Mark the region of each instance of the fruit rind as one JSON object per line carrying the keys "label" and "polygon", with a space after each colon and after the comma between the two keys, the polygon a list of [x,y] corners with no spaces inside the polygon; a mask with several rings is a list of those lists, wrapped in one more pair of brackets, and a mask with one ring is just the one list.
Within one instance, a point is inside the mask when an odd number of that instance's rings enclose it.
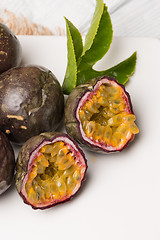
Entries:
{"label": "fruit rind", "polygon": [[58,81],[54,75],[51,71],[41,66],[33,65],[24,66],[13,68],[1,74],[0,79],[1,84],[0,93],[0,130],[7,134],[8,138],[12,141],[21,144],[31,137],[39,134],[42,132],[55,131],[61,122],[63,117],[64,109],[64,98],[61,87]]}
{"label": "fruit rind", "polygon": [[1,23],[0,24],[0,63],[1,61],[0,70],[0,74],[4,72],[13,67],[19,66],[21,62],[22,56],[22,49],[20,43],[18,39],[10,29],[5,25]]}
{"label": "fruit rind", "polygon": [[0,149],[1,153],[0,160],[0,195],[4,193],[11,185],[13,180],[15,167],[15,158],[13,149],[8,139],[4,133],[0,132]]}

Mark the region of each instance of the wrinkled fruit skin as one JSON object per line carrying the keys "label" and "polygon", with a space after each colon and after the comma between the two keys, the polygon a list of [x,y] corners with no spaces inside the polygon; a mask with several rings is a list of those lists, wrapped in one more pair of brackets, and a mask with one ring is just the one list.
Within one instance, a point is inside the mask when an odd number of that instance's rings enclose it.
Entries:
{"label": "wrinkled fruit skin", "polygon": [[0,195],[6,191],[10,186],[12,182],[14,174],[15,165],[15,161],[14,152],[12,147],[8,139],[4,133],[0,132],[0,168]]}
{"label": "wrinkled fruit skin", "polygon": [[53,131],[57,128],[61,121],[63,116],[64,108],[64,97],[62,92],[61,87],[58,81],[51,71],[45,68],[38,66],[33,66],[29,66],[19,67],[13,68],[5,72],[0,75],[0,130],[7,134],[10,140],[16,142],[20,144],[24,142],[31,137],[45,131]]}
{"label": "wrinkled fruit skin", "polygon": [[[93,79],[87,83],[82,85],[80,85],[73,90],[69,96],[66,102],[65,109],[65,125],[67,133],[75,140],[79,143],[83,145],[84,147],[86,146],[89,150],[94,151],[99,151],[105,153],[120,151],[127,147],[128,143],[132,141],[134,138],[135,134],[130,134],[130,137],[122,147],[118,148],[110,146],[105,146],[104,143],[102,144],[98,142],[90,140],[88,142],[88,138],[85,136],[84,138],[84,133],[82,133],[82,124],[78,116],[78,108],[80,109],[79,105],[83,105],[82,103],[82,99],[89,94],[95,91],[96,90],[94,90],[97,85],[101,86],[102,82],[108,81],[107,82],[109,83],[118,85],[122,90],[124,95],[125,95],[125,100],[127,103],[127,110],[128,114],[134,114],[129,94],[125,89],[125,87],[117,82],[114,78],[106,76],[102,76],[104,77]],[[103,130],[102,133],[103,135]]]}
{"label": "wrinkled fruit skin", "polygon": [[16,36],[13,34],[7,26],[1,23],[0,24],[0,74],[8,70],[13,67],[19,66],[21,61],[22,56],[22,52],[20,43]]}
{"label": "wrinkled fruit skin", "polygon": [[[61,203],[68,201],[78,192],[81,187],[82,182],[85,180],[85,177],[87,169],[87,161],[83,152],[79,147],[77,143],[73,140],[66,134],[65,133],[53,132],[46,132],[31,138],[23,145],[19,153],[16,167],[16,171],[15,184],[18,192],[22,198],[24,202],[25,203],[29,205],[34,209],[41,209],[41,210],[49,208]],[[29,196],[26,194],[25,185],[27,181],[26,179],[29,179],[29,173],[31,173],[31,169],[34,164],[35,167],[35,162],[36,156],[39,156],[39,151],[48,144],[52,144],[57,142],[62,141],[63,141],[70,144],[73,148],[78,159],[82,159],[83,161],[83,173],[81,181],[78,188],[73,193],[69,195],[65,195],[58,199],[58,201],[52,201],[45,203],[37,204],[39,203],[34,203],[30,202]]]}

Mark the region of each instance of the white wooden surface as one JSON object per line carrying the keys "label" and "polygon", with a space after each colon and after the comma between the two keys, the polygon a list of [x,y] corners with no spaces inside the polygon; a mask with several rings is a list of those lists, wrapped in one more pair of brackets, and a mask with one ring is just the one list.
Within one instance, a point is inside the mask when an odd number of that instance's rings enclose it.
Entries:
{"label": "white wooden surface", "polygon": [[[70,19],[78,28],[82,33],[86,33],[88,29],[96,4],[96,0],[41,0],[24,0],[26,1],[18,0],[0,0],[0,13],[5,9],[13,12],[18,15],[22,14],[26,17],[33,22],[37,23],[49,28],[53,33],[56,27],[61,27],[59,28],[65,29],[65,25],[64,16]],[[109,8],[114,28],[114,35],[117,36],[140,37],[145,37],[160,38],[160,0],[104,0]]]}

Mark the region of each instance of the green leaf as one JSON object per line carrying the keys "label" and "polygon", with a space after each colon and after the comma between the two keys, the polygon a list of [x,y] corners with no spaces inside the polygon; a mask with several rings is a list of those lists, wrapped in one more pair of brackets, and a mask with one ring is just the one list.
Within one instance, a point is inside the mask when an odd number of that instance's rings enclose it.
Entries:
{"label": "green leaf", "polygon": [[137,56],[136,58],[136,52],[134,52],[130,57],[111,68],[104,71],[97,71],[91,68],[86,71],[84,71],[78,72],[77,78],[78,78],[77,82],[81,82],[81,84],[88,82],[89,80],[94,78],[103,76],[105,75],[116,78],[116,79],[119,83],[124,84],[126,83],[130,75],[132,75],[135,69]]}
{"label": "green leaf", "polygon": [[89,50],[92,44],[98,29],[100,20],[103,12],[104,7],[103,0],[97,0],[96,8],[94,13],[90,27],[87,34],[86,34],[84,47],[83,54],[88,50]]}
{"label": "green leaf", "polygon": [[[80,70],[80,72],[85,70],[86,72],[99,60],[104,56],[109,49],[111,44],[113,35],[112,26],[111,20],[106,6],[104,5],[103,13],[100,20],[98,29],[94,39],[92,43],[92,46],[87,50],[83,56],[82,55],[81,61],[78,67],[78,73]],[[81,80],[77,82],[78,86],[81,82]]]}
{"label": "green leaf", "polygon": [[111,68],[101,72],[101,76],[106,75],[113,77],[115,77],[119,83],[124,84],[126,83],[130,75],[131,76],[135,70],[137,57],[137,53],[135,51],[130,57],[116,65],[117,66],[111,67]]}
{"label": "green leaf", "polygon": [[67,35],[68,63],[64,80],[62,87],[65,94],[69,94],[77,85],[85,83],[92,79],[96,77],[100,77],[106,75],[111,76],[116,78],[118,82],[122,84],[126,83],[130,75],[134,72],[136,64],[136,52],[127,59],[113,67],[104,71],[97,71],[93,69],[93,67],[97,61],[98,61],[106,54],[110,47],[112,41],[113,33],[111,19],[106,6],[103,2],[103,0],[97,0],[97,4],[90,27],[85,39],[85,44],[83,48],[82,37],[78,30],[69,20],[65,18],[66,21]]}
{"label": "green leaf", "polygon": [[82,37],[78,29],[66,18],[65,17],[66,24],[69,29],[70,34],[72,38],[74,48],[76,59],[77,63],[78,61],[78,60],[82,54],[83,50],[83,46]]}
{"label": "green leaf", "polygon": [[[77,66],[75,50],[73,41],[70,29],[68,22],[69,21],[66,21],[67,39],[67,46],[68,54],[67,59],[68,57],[68,62],[65,76],[62,87],[64,94],[68,94],[76,87],[77,83]],[[77,57],[79,55],[78,53]],[[79,51],[78,52],[79,54]]]}

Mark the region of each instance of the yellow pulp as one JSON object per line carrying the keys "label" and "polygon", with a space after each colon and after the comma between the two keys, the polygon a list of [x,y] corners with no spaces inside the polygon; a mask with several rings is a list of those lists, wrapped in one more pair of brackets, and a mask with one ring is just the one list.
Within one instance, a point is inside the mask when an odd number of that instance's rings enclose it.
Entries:
{"label": "yellow pulp", "polygon": [[81,180],[82,176],[81,172],[82,168],[75,160],[73,155],[67,147],[62,141],[61,141],[43,146],[40,150],[40,154],[35,158],[33,163],[32,168],[27,181],[25,185],[26,192],[29,199],[31,203],[40,203],[54,201],[58,201],[58,199],[61,199],[66,196],[70,196],[74,190]]}
{"label": "yellow pulp", "polygon": [[82,108],[79,111],[79,117],[82,124],[83,131],[85,132],[86,136],[92,140],[98,141],[106,145],[110,145],[117,148],[119,147],[123,147],[128,140],[128,136],[133,136],[133,134],[137,134],[139,132],[138,128],[134,122],[136,118],[135,119],[135,115],[131,114],[126,111],[126,103],[123,96],[123,89],[119,86],[112,86],[108,84],[102,84],[96,92],[90,99],[86,101]]}

